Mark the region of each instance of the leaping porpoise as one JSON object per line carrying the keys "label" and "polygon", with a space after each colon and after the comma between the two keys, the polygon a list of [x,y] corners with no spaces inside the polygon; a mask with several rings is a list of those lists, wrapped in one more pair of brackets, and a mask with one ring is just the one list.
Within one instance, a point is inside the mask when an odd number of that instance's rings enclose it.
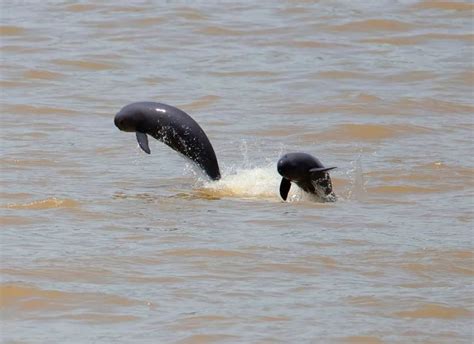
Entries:
{"label": "leaping porpoise", "polygon": [[221,176],[216,156],[213,148],[207,136],[200,126],[185,112],[172,106],[160,103],[150,102],[136,102],[123,107],[116,115],[114,119],[114,123],[120,130],[128,132],[136,132],[136,138],[142,150],[150,154],[147,134],[164,143],[191,160],[195,163],[213,180],[219,180]]}
{"label": "leaping porpoise", "polygon": [[308,193],[316,195],[324,202],[331,201],[335,201],[336,197],[334,193],[333,194],[332,183],[328,171],[337,167],[324,167],[318,159],[309,154],[297,152],[299,153],[289,153],[282,156],[277,163],[277,169],[282,178],[280,186],[280,195],[284,201],[287,199],[288,193],[291,187],[291,182],[295,183],[303,190]]}

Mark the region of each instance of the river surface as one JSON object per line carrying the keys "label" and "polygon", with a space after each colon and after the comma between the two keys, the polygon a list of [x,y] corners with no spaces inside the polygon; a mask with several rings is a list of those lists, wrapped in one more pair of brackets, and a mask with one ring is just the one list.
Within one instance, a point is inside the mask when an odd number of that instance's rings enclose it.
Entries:
{"label": "river surface", "polygon": [[[1,343],[471,343],[473,339],[474,290],[473,219],[474,164],[473,153],[473,2],[394,0],[364,1],[20,1],[4,0],[1,5],[1,231]],[[150,140],[151,156],[140,151],[133,133],[120,132],[113,124],[114,115],[127,103],[144,100],[162,102],[184,109],[204,128],[214,147],[224,178],[213,183],[189,162],[161,142]],[[281,154],[294,151],[310,152],[328,166],[338,166],[331,174],[338,202],[319,204],[293,186],[287,203],[280,200],[276,163]]]}

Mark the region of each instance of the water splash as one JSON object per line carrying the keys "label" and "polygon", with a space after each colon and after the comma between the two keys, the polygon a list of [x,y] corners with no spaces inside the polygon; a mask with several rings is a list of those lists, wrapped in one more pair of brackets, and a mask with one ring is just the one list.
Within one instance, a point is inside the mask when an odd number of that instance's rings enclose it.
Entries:
{"label": "water splash", "polygon": [[268,166],[245,169],[241,169],[237,170],[233,173],[224,173],[220,181],[206,182],[199,188],[195,191],[204,195],[211,195],[219,197],[260,198],[258,199],[279,200],[279,188],[280,178],[274,166]]}
{"label": "water splash", "polygon": [[[280,196],[279,189],[282,177],[278,173],[276,167],[276,162],[285,150],[282,144],[276,153],[271,156],[259,161],[259,164],[252,163],[249,157],[249,151],[252,151],[251,146],[246,140],[241,140],[239,147],[240,147],[241,158],[239,164],[225,165],[221,166],[221,179],[217,181],[210,181],[198,166],[183,157],[186,161],[183,173],[194,178],[195,182],[191,194],[187,194],[185,197],[194,198],[217,199],[227,197],[245,199],[259,199],[273,201],[282,201]],[[287,198],[287,202],[297,202],[301,201],[322,203],[329,202],[333,202],[337,200],[337,196],[333,194],[328,196],[325,193],[316,195],[310,194],[303,191],[293,182]]]}
{"label": "water splash", "polygon": [[[262,167],[257,167],[240,169],[225,171],[219,181],[201,181],[202,185],[194,190],[199,196],[207,198],[212,197],[234,197],[246,199],[252,199],[256,198],[274,201],[282,201],[279,194],[279,189],[281,177],[278,173],[273,163]],[[301,190],[296,184],[293,183],[287,198],[287,202],[294,202],[305,201],[321,203],[330,201],[336,201],[336,195],[329,199],[326,195],[324,197],[307,193]]]}
{"label": "water splash", "polygon": [[[260,161],[258,165],[253,163],[249,156],[249,151],[252,151],[252,143],[249,144],[247,140],[241,140],[240,145],[241,161],[239,165],[223,166],[222,171],[222,178],[217,181],[212,181],[204,180],[200,178],[196,186],[195,191],[199,196],[207,198],[212,197],[232,197],[244,199],[262,199],[274,201],[282,201],[279,195],[279,189],[281,178],[276,169],[276,162],[283,152],[283,147],[280,147],[279,151],[273,156]],[[288,196],[288,202],[303,200],[303,193],[295,184]]]}
{"label": "water splash", "polygon": [[195,164],[188,164],[187,169],[192,171],[193,175],[198,178],[195,188],[195,192],[201,197],[209,198],[210,197],[234,197],[246,199],[255,199],[253,198],[272,200],[276,201],[280,200],[279,193],[279,186],[281,178],[276,169],[276,165],[277,157],[267,160],[262,164],[261,160],[259,165],[253,164],[249,156],[249,143],[245,140],[241,140],[240,145],[241,161],[238,165],[222,166],[221,179],[217,181],[210,181],[197,171]]}
{"label": "water splash", "polygon": [[248,145],[246,140],[242,140],[240,146],[240,150],[243,156],[243,164],[244,168],[249,168],[251,165],[249,158],[248,149]]}
{"label": "water splash", "polygon": [[350,183],[345,193],[346,195],[345,199],[364,201],[367,197],[367,192],[366,185],[367,187],[367,182],[364,177],[364,174],[362,164],[362,156],[360,153],[356,160],[352,161],[351,164],[352,168],[346,172],[346,174],[350,181]]}

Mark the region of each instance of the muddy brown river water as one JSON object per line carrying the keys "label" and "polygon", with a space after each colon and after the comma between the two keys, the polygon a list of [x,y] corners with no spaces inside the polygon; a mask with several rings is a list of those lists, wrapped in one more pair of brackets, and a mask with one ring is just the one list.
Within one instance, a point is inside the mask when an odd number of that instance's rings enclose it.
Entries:
{"label": "muddy brown river water", "polygon": [[[472,343],[474,310],[473,183],[473,2],[466,1],[348,1],[1,1],[1,20],[1,231],[0,337],[6,343]],[[182,108],[201,124],[214,146],[224,178],[210,183],[195,167],[162,143],[151,140],[151,156],[139,151],[134,134],[119,132],[112,118],[127,103],[143,100],[163,102]],[[288,203],[279,200],[276,162],[281,154],[293,151],[311,152],[327,166],[339,166],[331,173],[338,202],[320,204],[293,188]]]}

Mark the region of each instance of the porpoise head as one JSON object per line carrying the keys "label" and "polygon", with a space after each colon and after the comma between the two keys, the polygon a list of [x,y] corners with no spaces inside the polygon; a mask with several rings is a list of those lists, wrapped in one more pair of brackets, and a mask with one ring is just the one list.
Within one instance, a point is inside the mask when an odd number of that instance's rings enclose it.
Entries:
{"label": "porpoise head", "polygon": [[114,122],[117,128],[118,128],[122,131],[129,132],[135,132],[137,131],[144,132],[143,123],[145,119],[144,115],[140,109],[136,107],[126,106],[120,110],[116,115],[114,119]]}
{"label": "porpoise head", "polygon": [[142,105],[141,103],[133,103],[128,105],[123,108],[115,115],[114,122],[117,127],[122,131],[129,132],[135,132],[138,143],[142,150],[149,154],[151,152],[148,144],[147,129],[147,122],[145,113],[146,109]]}
{"label": "porpoise head", "polygon": [[295,159],[293,154],[284,154],[279,160],[277,164],[277,169],[280,175],[289,180],[296,182],[306,178],[309,176],[309,168],[308,164],[302,163],[303,161],[300,159]]}
{"label": "porpoise head", "polygon": [[277,169],[280,175],[283,177],[280,186],[280,195],[285,201],[291,186],[291,182],[294,182],[307,193],[315,194],[325,201],[328,195],[329,196],[333,195],[331,180],[328,171],[337,167],[324,167],[318,159],[307,153],[289,153],[282,156],[277,163]]}

